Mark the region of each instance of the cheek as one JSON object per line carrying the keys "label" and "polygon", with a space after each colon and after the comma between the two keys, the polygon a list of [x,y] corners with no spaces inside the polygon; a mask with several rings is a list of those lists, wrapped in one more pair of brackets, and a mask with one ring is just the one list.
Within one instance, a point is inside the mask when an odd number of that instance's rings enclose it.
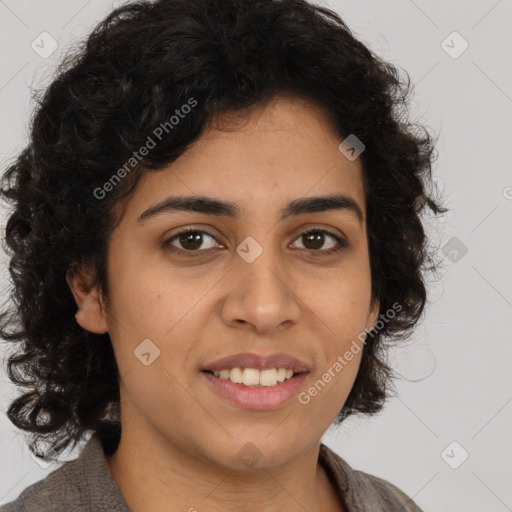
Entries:
{"label": "cheek", "polygon": [[[334,421],[345,403],[354,383],[360,363],[360,353],[350,360],[338,361],[337,356],[329,358],[329,362],[323,367],[319,371],[310,381],[303,392],[299,393],[298,400],[299,404],[298,407],[303,408],[304,413],[302,417],[305,423],[310,425],[313,429],[319,427],[316,424],[319,418],[322,418],[325,429]],[[339,355],[341,357],[346,352],[342,351]]]}
{"label": "cheek", "polygon": [[333,269],[313,278],[307,275],[302,277],[297,284],[297,295],[308,307],[314,316],[313,321],[321,321],[326,329],[326,334],[337,338],[343,346],[342,340],[357,334],[365,327],[370,306],[371,294],[371,283],[369,269],[359,268],[347,265],[342,268]]}
{"label": "cheek", "polygon": [[127,331],[134,332],[139,336],[162,336],[172,323],[174,318],[178,316],[187,302],[184,290],[177,293],[178,284],[172,285],[169,270],[158,269],[149,261],[139,261],[134,250],[125,259],[116,259],[116,254],[113,250],[111,264],[109,270],[110,292],[110,311],[115,320]]}
{"label": "cheek", "polygon": [[327,415],[331,422],[336,417],[346,400],[355,380],[360,365],[363,349],[363,344],[368,317],[371,295],[369,270],[365,271],[364,266],[357,271],[353,267],[345,272],[338,269],[320,281],[310,280],[308,285],[304,284],[301,298],[311,311],[312,322],[316,324],[316,343],[321,344],[322,349],[319,353],[319,365],[304,394],[301,403],[306,407],[311,407],[311,416]]}
{"label": "cheek", "polygon": [[[173,374],[183,373],[183,363],[189,357],[188,352],[195,347],[188,341],[198,339],[198,323],[194,321],[203,304],[205,290],[204,282],[197,281],[197,286],[187,286],[184,279],[169,271],[150,264],[137,266],[126,261],[112,271],[112,279],[109,326],[109,330],[120,370],[137,376],[132,386],[143,388],[148,384],[146,374],[150,375],[161,385],[169,377],[166,372]],[[138,375],[146,363],[150,363],[143,374]],[[168,383],[156,389],[167,389]]]}

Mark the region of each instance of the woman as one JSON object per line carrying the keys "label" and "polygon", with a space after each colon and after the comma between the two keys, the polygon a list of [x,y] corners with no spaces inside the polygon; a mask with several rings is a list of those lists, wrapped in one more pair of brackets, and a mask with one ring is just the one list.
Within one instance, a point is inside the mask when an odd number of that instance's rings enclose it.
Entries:
{"label": "woman", "polygon": [[374,414],[383,407],[394,372],[384,361],[383,338],[405,339],[421,317],[426,299],[423,265],[433,263],[419,214],[427,206],[436,213],[447,211],[427,193],[434,147],[431,137],[403,120],[408,90],[393,66],[384,62],[357,40],[335,12],[298,0],[163,0],[128,4],[112,12],[91,34],[84,49],[66,59],[35,114],[30,142],[4,176],[3,195],[13,206],[6,230],[13,290],[12,305],[3,313],[2,336],[19,347],[7,364],[10,379],[29,389],[9,406],[8,415],[13,424],[31,434],[33,452],[41,442],[55,455],[92,434],[80,456],[22,492],[18,498],[0,510],[217,511],[233,510],[420,511],[413,500],[388,481],[355,470],[320,441],[326,429],[354,414]]}

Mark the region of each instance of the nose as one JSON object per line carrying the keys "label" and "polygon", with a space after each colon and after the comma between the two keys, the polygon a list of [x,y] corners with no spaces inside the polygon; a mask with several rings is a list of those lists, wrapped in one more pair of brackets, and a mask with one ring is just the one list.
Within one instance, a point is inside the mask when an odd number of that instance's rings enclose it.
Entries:
{"label": "nose", "polygon": [[298,322],[301,312],[300,301],[296,294],[292,275],[278,249],[265,248],[257,258],[250,263],[238,255],[234,263],[235,267],[229,274],[229,284],[228,291],[223,303],[222,310],[223,319],[226,324],[232,327],[251,329],[263,334],[270,333],[290,326]]}

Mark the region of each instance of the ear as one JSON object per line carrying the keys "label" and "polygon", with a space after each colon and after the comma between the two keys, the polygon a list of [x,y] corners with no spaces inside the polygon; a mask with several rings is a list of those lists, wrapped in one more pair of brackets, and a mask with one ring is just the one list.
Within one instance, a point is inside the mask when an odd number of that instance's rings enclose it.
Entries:
{"label": "ear", "polygon": [[91,287],[92,273],[78,268],[74,269],[69,268],[66,273],[66,280],[71,290],[76,303],[79,309],[75,315],[78,324],[86,330],[94,333],[101,334],[108,332],[108,328],[104,306],[97,287]]}
{"label": "ear", "polygon": [[367,323],[366,328],[370,330],[375,327],[375,325],[378,319],[380,305],[380,301],[376,301],[374,305],[372,306],[367,318]]}

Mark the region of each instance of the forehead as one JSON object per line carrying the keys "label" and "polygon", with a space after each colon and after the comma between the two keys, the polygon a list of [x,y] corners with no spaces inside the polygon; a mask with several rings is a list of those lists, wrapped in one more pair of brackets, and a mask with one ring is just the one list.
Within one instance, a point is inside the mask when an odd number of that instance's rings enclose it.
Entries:
{"label": "forehead", "polygon": [[298,97],[275,97],[267,105],[259,105],[248,110],[231,112],[219,115],[196,141],[176,160],[163,170],[146,172],[135,192],[126,205],[132,218],[151,205],[172,195],[181,196],[188,195],[215,196],[239,204],[242,211],[249,214],[251,208],[278,209],[284,204],[301,197],[341,193],[354,197],[364,214],[365,208],[365,199],[361,164],[359,159],[350,162],[337,148],[342,140],[325,109],[314,102]]}

